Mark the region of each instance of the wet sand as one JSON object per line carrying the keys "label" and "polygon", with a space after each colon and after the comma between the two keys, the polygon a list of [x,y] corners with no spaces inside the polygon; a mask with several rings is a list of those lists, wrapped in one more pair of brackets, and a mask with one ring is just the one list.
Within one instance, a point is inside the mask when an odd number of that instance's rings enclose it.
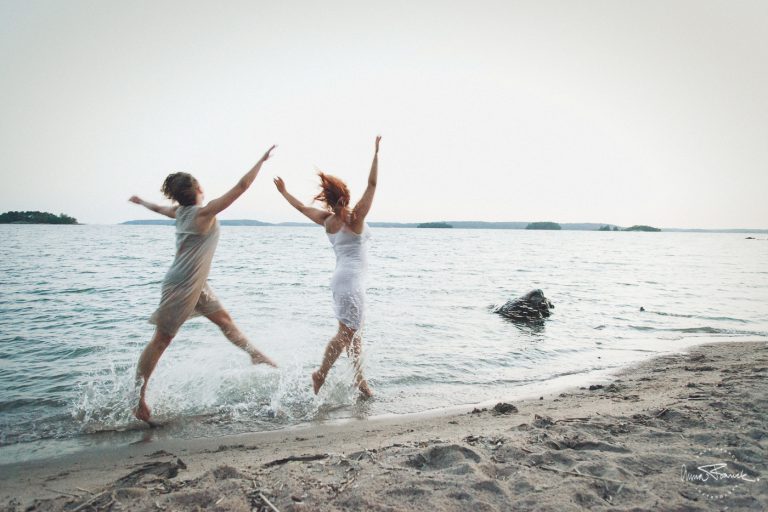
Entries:
{"label": "wet sand", "polygon": [[291,430],[198,440],[163,440],[45,460],[0,466],[0,510],[154,510],[303,511],[324,510],[423,511],[566,510],[765,510],[768,506],[768,462],[768,341],[704,344],[682,353],[655,358],[616,374],[610,381],[530,400],[478,410],[308,426]]}

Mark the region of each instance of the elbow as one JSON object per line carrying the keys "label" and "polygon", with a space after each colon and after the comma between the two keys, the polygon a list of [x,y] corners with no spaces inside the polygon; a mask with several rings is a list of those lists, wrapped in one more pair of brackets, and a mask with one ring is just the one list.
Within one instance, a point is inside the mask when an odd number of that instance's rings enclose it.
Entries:
{"label": "elbow", "polygon": [[244,179],[241,179],[238,183],[237,187],[237,191],[241,194],[248,190],[248,189],[252,183]]}
{"label": "elbow", "polygon": [[375,179],[369,179],[368,183],[368,187],[372,188],[376,188],[377,184],[377,180]]}

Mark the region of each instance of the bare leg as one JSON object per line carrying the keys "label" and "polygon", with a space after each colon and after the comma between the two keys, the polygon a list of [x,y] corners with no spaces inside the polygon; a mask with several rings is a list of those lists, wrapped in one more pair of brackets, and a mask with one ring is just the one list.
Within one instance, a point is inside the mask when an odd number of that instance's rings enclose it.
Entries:
{"label": "bare leg", "polygon": [[353,365],[355,372],[355,381],[361,394],[365,398],[369,398],[373,396],[373,393],[363,375],[361,358],[362,352],[362,336],[358,331],[355,336],[352,337],[351,349],[353,360]]}
{"label": "bare leg", "polygon": [[339,321],[339,329],[336,335],[331,339],[326,347],[321,365],[319,369],[312,373],[312,377],[314,393],[317,394],[324,383],[328,372],[344,349],[348,347],[356,331],[351,329]]}
{"label": "bare leg", "polygon": [[139,358],[136,375],[137,384],[141,383],[139,402],[133,412],[136,417],[143,421],[148,422],[151,415],[151,411],[146,402],[145,397],[148,381],[156,366],[158,361],[171,342],[173,337],[156,330],[153,337],[144,350]]}
{"label": "bare leg", "polygon": [[266,364],[276,368],[277,366],[272,360],[253,346],[242,332],[236,326],[227,311],[222,309],[206,316],[207,318],[217,325],[230,342],[242,349],[250,355],[253,364]]}

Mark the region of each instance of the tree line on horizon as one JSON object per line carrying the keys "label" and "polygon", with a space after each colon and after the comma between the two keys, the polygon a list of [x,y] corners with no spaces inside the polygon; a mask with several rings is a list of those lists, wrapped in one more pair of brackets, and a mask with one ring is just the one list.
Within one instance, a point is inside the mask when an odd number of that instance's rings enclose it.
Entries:
{"label": "tree line on horizon", "polygon": [[[566,223],[564,227],[558,223],[550,222],[495,222],[473,221],[447,221],[414,223],[382,222],[373,221],[369,223],[372,227],[397,228],[448,228],[471,229],[517,229],[540,230],[568,230],[591,231],[662,231],[658,228],[642,225],[638,225],[627,228],[621,228],[615,225],[605,224],[570,224]],[[223,226],[315,226],[311,223],[291,222],[270,223],[245,219],[234,220],[228,219],[222,219],[219,223]],[[175,221],[167,219],[153,219],[151,220],[139,220],[123,221],[121,225],[173,225]]]}
{"label": "tree line on horizon", "polygon": [[[75,218],[63,213],[56,215],[48,212],[32,211],[11,211],[0,214],[0,224],[79,224]],[[628,228],[620,228],[614,225],[602,225],[597,231],[634,231],[659,232],[661,229],[645,225],[635,225]],[[562,226],[555,222],[530,222],[524,228],[528,230],[562,230]],[[444,222],[429,222],[417,224],[413,227],[426,228],[450,228],[454,225]],[[155,220],[153,221],[127,221],[122,224],[173,224],[173,220]],[[230,223],[234,225],[271,225],[263,222],[242,220],[236,221],[225,221],[221,224]],[[461,224],[472,224],[467,221]]]}
{"label": "tree line on horizon", "polygon": [[78,224],[76,219],[63,213],[56,215],[48,212],[32,211],[11,211],[0,214],[0,224]]}
{"label": "tree line on horizon", "polygon": [[[617,226],[603,225],[597,231],[631,231],[654,232],[660,232],[661,229],[645,225],[634,225],[630,227],[621,229]],[[527,225],[525,229],[530,230],[561,230],[562,228],[560,224],[553,222],[532,222]]]}

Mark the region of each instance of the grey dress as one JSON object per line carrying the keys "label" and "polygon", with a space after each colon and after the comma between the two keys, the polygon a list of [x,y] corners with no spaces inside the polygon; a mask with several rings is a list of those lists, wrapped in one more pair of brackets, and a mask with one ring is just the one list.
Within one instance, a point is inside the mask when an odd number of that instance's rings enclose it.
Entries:
{"label": "grey dress", "polygon": [[223,308],[208,284],[207,280],[211,264],[219,237],[219,226],[216,218],[208,231],[203,233],[198,230],[195,223],[200,207],[196,205],[190,206],[179,206],[176,211],[176,256],[163,281],[160,305],[148,321],[156,326],[159,331],[170,336],[175,336],[180,327],[188,318],[199,315],[208,315]]}

